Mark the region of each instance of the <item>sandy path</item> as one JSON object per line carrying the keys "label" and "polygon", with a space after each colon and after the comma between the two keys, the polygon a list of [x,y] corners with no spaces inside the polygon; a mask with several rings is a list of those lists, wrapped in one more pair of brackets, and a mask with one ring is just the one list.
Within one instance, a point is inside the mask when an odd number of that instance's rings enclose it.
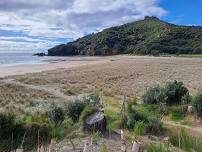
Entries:
{"label": "sandy path", "polygon": [[197,136],[198,137],[202,137],[202,126],[200,125],[194,126],[190,126],[178,124],[174,122],[168,121],[167,121],[162,122],[166,125],[173,126],[178,128],[185,129],[190,133],[193,135]]}

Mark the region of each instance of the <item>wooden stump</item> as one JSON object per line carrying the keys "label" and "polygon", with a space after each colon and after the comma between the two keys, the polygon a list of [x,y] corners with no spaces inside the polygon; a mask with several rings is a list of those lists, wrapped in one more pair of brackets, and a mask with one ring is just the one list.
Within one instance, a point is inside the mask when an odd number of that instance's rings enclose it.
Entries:
{"label": "wooden stump", "polygon": [[90,132],[94,132],[98,131],[102,133],[105,133],[106,131],[106,117],[105,117],[103,112],[96,112],[94,113],[87,118],[85,122],[84,130]]}

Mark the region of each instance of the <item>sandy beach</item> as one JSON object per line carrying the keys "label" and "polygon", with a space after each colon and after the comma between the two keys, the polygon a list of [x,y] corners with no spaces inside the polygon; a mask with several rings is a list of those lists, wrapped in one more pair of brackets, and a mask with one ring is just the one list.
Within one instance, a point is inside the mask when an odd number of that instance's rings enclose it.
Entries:
{"label": "sandy beach", "polygon": [[20,75],[30,73],[40,72],[58,69],[65,69],[80,66],[96,64],[110,62],[110,61],[112,57],[70,57],[58,57],[60,58],[55,57],[55,59],[44,60],[44,63],[36,64],[25,64],[15,65],[1,66],[0,64],[0,78],[6,77],[7,76]]}
{"label": "sandy beach", "polygon": [[120,97],[124,95],[132,98],[141,97],[147,88],[157,85],[161,85],[167,82],[176,80],[183,82],[185,86],[189,89],[190,93],[194,95],[202,90],[202,58],[187,58],[165,57],[134,56],[110,56],[108,57],[75,57],[50,60],[42,64],[21,65],[2,67],[0,67],[0,103],[1,107],[0,110],[23,111],[25,107],[29,107],[31,103],[41,101],[50,101],[54,100],[63,101],[67,101],[72,97],[76,97],[79,95],[98,92],[107,96]]}

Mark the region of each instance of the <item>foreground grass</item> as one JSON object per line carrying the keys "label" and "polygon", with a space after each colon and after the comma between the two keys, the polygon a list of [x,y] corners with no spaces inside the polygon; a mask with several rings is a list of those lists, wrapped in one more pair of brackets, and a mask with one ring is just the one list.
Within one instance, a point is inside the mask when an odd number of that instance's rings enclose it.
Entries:
{"label": "foreground grass", "polygon": [[22,86],[20,86],[13,84],[6,84],[2,83],[0,86],[0,110],[3,111],[18,112],[22,112],[25,107],[28,106],[35,101],[39,100],[43,100],[43,101],[51,99],[56,99],[54,96],[46,92],[39,90],[30,89]]}
{"label": "foreground grass", "polygon": [[202,139],[200,138],[195,137],[187,133],[183,130],[180,130],[182,131],[176,133],[176,132],[171,134],[170,139],[171,144],[184,150],[187,152],[193,151],[193,150],[197,152],[201,152],[202,150]]}

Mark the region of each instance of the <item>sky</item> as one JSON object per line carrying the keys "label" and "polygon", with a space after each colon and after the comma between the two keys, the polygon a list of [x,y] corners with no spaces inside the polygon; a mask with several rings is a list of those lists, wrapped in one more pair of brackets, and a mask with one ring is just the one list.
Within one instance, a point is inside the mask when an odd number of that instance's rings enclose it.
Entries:
{"label": "sky", "polygon": [[0,0],[0,52],[44,52],[48,49],[56,45],[69,42],[88,34],[98,32],[105,28],[143,19],[146,16],[155,16],[170,23],[185,25],[202,25],[202,0]]}

